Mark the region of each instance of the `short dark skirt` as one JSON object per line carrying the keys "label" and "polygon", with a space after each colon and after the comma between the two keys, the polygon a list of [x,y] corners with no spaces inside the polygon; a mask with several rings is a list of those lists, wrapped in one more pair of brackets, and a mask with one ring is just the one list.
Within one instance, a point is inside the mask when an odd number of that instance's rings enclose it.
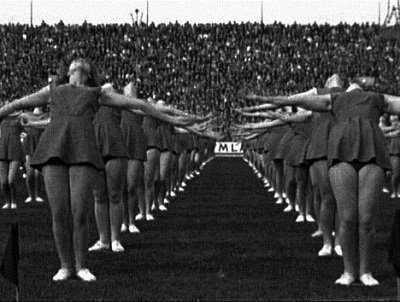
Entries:
{"label": "short dark skirt", "polygon": [[8,131],[8,129],[3,128],[0,138],[0,160],[5,161],[15,161],[24,162],[24,154],[22,145],[20,137],[20,132],[16,131]]}
{"label": "short dark skirt", "polygon": [[30,128],[27,132],[25,137],[23,141],[23,146],[24,154],[26,155],[33,156],[34,153],[38,144],[40,138],[44,130],[40,129]]}

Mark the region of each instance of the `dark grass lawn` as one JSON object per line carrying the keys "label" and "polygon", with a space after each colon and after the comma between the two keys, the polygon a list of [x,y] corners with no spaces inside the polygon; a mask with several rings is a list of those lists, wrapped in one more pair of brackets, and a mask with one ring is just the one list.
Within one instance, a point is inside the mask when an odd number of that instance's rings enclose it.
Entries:
{"label": "dark grass lawn", "polygon": [[[341,259],[334,257],[320,259],[316,254],[322,246],[322,239],[311,239],[310,234],[317,228],[315,223],[295,223],[295,213],[286,214],[282,212],[283,205],[275,205],[272,198],[244,161],[237,158],[216,158],[207,165],[200,176],[190,181],[186,190],[173,200],[167,212],[156,215],[157,221],[137,224],[142,234],[135,235],[123,234],[122,242],[127,251],[121,255],[107,252],[89,253],[88,266],[98,278],[97,282],[88,284],[76,281],[57,283],[51,281],[52,276],[58,271],[59,264],[51,231],[50,211],[47,204],[21,204],[27,193],[21,181],[19,188],[20,203],[17,214],[20,226],[21,257],[19,265],[21,300],[231,300],[396,300],[396,280],[394,272],[387,260],[388,239],[395,209],[399,207],[399,200],[391,200],[384,194],[377,230],[376,255],[373,272],[382,285],[374,288],[355,286],[348,288],[334,285],[334,281],[339,277],[343,269]],[[0,215],[0,252],[2,256],[12,217],[9,211],[1,210]],[[0,277],[0,300],[14,300],[13,288]],[[97,240],[93,214],[90,215],[90,245]]]}

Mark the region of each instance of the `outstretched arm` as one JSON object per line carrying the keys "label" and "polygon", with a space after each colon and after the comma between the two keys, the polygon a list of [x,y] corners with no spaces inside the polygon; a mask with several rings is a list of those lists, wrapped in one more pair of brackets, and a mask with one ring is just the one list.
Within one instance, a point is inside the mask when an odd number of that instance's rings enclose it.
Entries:
{"label": "outstretched arm", "polygon": [[208,121],[217,117],[217,116],[212,113],[210,113],[205,116],[201,116],[191,115],[193,119],[197,122],[203,122]]}
{"label": "outstretched arm", "polygon": [[253,106],[236,109],[235,110],[235,111],[248,112],[256,111],[267,110],[271,110],[279,108],[279,106],[272,104],[263,104],[261,105]]}
{"label": "outstretched arm", "polygon": [[161,105],[156,105],[158,104],[154,105],[161,110],[163,112],[170,115],[177,116],[184,116],[186,117],[190,115],[185,112],[180,110],[172,107]]}
{"label": "outstretched arm", "polygon": [[394,130],[389,132],[384,133],[384,136],[387,137],[396,137],[400,136],[400,129],[398,128]]}
{"label": "outstretched arm", "polygon": [[28,112],[24,112],[19,115],[20,122],[23,127],[28,128],[26,127],[35,128],[45,129],[47,126],[50,122],[50,118],[48,114],[44,113],[40,115],[38,115]]}
{"label": "outstretched arm", "polygon": [[103,87],[102,91],[102,95],[99,100],[99,103],[106,106],[117,107],[125,109],[134,109],[142,111],[145,114],[174,125],[186,125],[190,122],[186,121],[181,121],[183,120],[166,114],[159,109],[155,106],[143,100],[139,99],[135,97],[122,95],[111,91],[107,88]]}
{"label": "outstretched arm", "polygon": [[275,120],[273,121],[266,121],[259,123],[243,125],[238,127],[239,129],[250,130],[261,130],[270,128],[281,125],[285,124],[287,123],[281,120]]}
{"label": "outstretched arm", "polygon": [[37,92],[13,101],[10,103],[0,108],[0,117],[3,117],[8,115],[18,110],[31,108],[38,107],[42,106],[48,103],[49,99],[50,91],[50,86],[46,86]]}
{"label": "outstretched arm", "polygon": [[389,113],[392,114],[400,114],[400,97],[398,96],[388,95],[384,94],[384,100],[385,104],[384,111]]}
{"label": "outstretched arm", "polygon": [[244,116],[251,117],[257,117],[270,118],[275,118],[273,119],[277,118],[275,117],[269,112],[243,112],[239,110],[235,109],[234,109],[235,111]]}
{"label": "outstretched arm", "polygon": [[331,110],[331,98],[330,94],[324,95],[315,95],[316,90],[313,89],[306,92],[290,96],[259,96],[254,94],[250,94],[246,96],[247,99],[259,101],[280,106],[296,106],[301,107],[308,110],[319,111],[327,111]]}
{"label": "outstretched arm", "polygon": [[253,139],[263,134],[265,132],[260,132],[258,133],[254,133],[249,135],[244,138],[244,140],[247,140],[245,141]]}
{"label": "outstretched arm", "polygon": [[327,111],[331,110],[331,97],[328,93],[327,95],[316,95],[318,96],[310,95],[303,95],[287,97],[282,96],[272,97],[262,97],[263,101],[269,103],[281,106],[296,106],[301,107],[308,110],[317,111]]}
{"label": "outstretched arm", "polygon": [[312,118],[312,111],[307,111],[303,110],[298,112],[297,113],[292,115],[279,113],[278,113],[275,112],[270,114],[273,115],[277,118],[283,121],[288,123],[293,122],[297,123],[302,122],[304,122]]}
{"label": "outstretched arm", "polygon": [[174,130],[176,133],[185,134],[190,133],[187,129],[180,127],[175,126],[174,129]]}
{"label": "outstretched arm", "polygon": [[46,118],[48,119],[39,120],[35,121],[36,120],[25,121],[21,120],[21,124],[22,126],[28,128],[26,127],[34,128],[45,129],[50,122],[50,118]]}

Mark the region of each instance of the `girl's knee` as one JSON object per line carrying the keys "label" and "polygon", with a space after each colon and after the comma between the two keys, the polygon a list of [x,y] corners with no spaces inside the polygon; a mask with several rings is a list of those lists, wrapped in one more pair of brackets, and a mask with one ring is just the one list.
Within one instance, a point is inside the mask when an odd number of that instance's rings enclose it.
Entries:
{"label": "girl's knee", "polygon": [[154,178],[150,177],[146,177],[145,180],[145,184],[147,188],[152,187],[154,184]]}
{"label": "girl's knee", "polygon": [[105,196],[106,196],[104,191],[100,190],[94,190],[93,193],[93,195],[95,203],[99,203],[101,204],[106,202],[106,200]]}
{"label": "girl's knee", "polygon": [[111,190],[111,193],[110,191],[109,197],[110,203],[117,204],[120,202],[120,192],[117,190]]}
{"label": "girl's knee", "polygon": [[61,209],[56,209],[52,211],[52,217],[54,222],[59,225],[64,225],[68,223],[69,217],[68,212],[63,209],[59,208]]}
{"label": "girl's knee", "polygon": [[129,184],[127,187],[127,191],[128,195],[133,195],[135,192],[136,187],[137,189],[136,184],[132,183],[133,184]]}
{"label": "girl's knee", "polygon": [[77,211],[73,211],[73,218],[74,226],[77,227],[81,227],[86,225],[87,221],[87,213],[83,211],[79,210],[75,210]]}
{"label": "girl's knee", "polygon": [[14,187],[16,184],[16,176],[14,175],[15,176],[10,176],[8,179],[8,181],[9,185]]}
{"label": "girl's knee", "polygon": [[36,174],[34,169],[32,168],[27,168],[26,171],[26,175],[28,178],[36,176],[34,175]]}
{"label": "girl's knee", "polygon": [[358,223],[356,215],[343,215],[340,219],[341,226],[348,230],[351,229],[351,230],[355,229]]}
{"label": "girl's knee", "polygon": [[359,225],[360,229],[369,231],[373,229],[374,225],[374,215],[372,214],[368,214],[370,215],[363,215],[363,217],[360,217],[359,221]]}
{"label": "girl's knee", "polygon": [[321,197],[325,200],[329,200],[330,202],[334,202],[334,197],[333,192],[329,184],[324,184],[319,187],[321,195]]}
{"label": "girl's knee", "polygon": [[139,177],[134,180],[134,185],[136,189],[144,188],[144,179],[143,177]]}
{"label": "girl's knee", "polygon": [[374,229],[374,224],[372,219],[370,220],[360,221],[359,226],[360,231],[365,233],[366,232],[372,232]]}
{"label": "girl's knee", "polygon": [[0,184],[2,187],[10,185],[9,184],[8,177],[2,177],[4,176],[0,177]]}

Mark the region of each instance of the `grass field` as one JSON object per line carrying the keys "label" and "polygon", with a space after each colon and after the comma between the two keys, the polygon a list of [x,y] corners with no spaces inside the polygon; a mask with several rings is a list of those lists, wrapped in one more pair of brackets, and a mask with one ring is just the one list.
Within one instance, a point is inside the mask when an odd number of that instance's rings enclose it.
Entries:
{"label": "grass field", "polygon": [[[20,226],[21,258],[19,264],[20,300],[93,300],[319,300],[396,300],[396,275],[387,260],[388,239],[395,209],[399,208],[399,200],[391,200],[384,194],[377,228],[376,255],[374,263],[374,275],[382,284],[372,289],[357,285],[347,288],[334,285],[334,281],[339,277],[343,269],[341,258],[336,257],[320,258],[316,254],[322,246],[322,240],[309,237],[316,228],[316,223],[295,223],[295,213],[282,213],[283,205],[275,205],[273,199],[245,162],[238,158],[215,158],[204,169],[201,175],[188,182],[187,190],[173,200],[167,212],[156,214],[156,221],[137,224],[142,234],[123,234],[122,242],[127,251],[121,255],[107,252],[89,253],[88,266],[98,278],[98,282],[88,284],[77,281],[55,283],[50,280],[60,266],[52,237],[50,212],[47,204],[23,204],[22,200],[27,196],[22,181],[19,187],[19,205],[17,217],[12,217],[9,211],[0,211],[0,249],[1,257],[8,235],[10,221],[18,219]],[[14,300],[13,288],[0,277],[0,300]],[[90,244],[94,243],[97,238],[93,214],[90,215]]]}

